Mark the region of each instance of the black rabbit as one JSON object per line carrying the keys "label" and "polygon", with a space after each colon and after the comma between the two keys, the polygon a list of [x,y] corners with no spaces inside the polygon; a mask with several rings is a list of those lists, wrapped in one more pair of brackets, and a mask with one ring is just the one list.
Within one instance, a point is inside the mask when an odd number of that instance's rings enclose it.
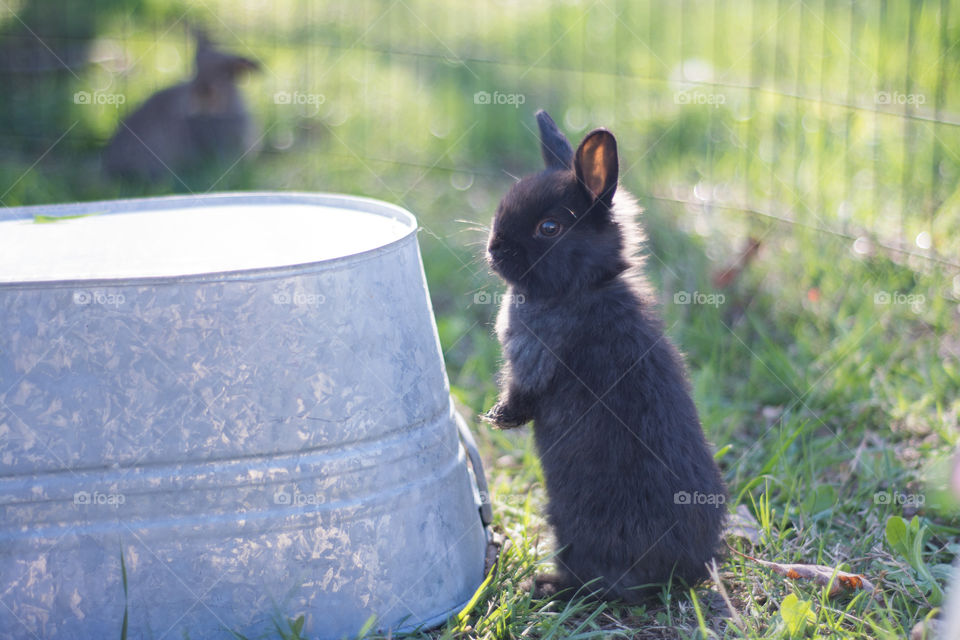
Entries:
{"label": "black rabbit", "polygon": [[488,245],[488,261],[510,286],[497,318],[497,332],[505,355],[499,401],[484,417],[496,426],[509,429],[534,420],[534,435],[547,485],[549,519],[561,549],[557,556],[558,573],[537,578],[535,591],[543,597],[592,582],[587,588],[602,598],[639,602],[670,581],[692,584],[707,576],[706,563],[719,553],[727,493],[702,431],[681,357],[664,333],[648,286],[639,269],[642,261],[634,256],[640,237],[633,222],[638,210],[630,195],[617,191],[619,169],[616,139],[607,129],[596,129],[586,136],[575,153],[546,111],[537,112],[546,170],[518,181],[499,204]]}
{"label": "black rabbit", "polygon": [[103,153],[103,166],[108,175],[153,182],[173,177],[211,160],[225,164],[235,162],[253,149],[256,131],[236,82],[242,75],[259,69],[258,62],[217,50],[204,32],[199,30],[194,32],[197,40],[195,76],[190,80],[155,93],[121,123]]}

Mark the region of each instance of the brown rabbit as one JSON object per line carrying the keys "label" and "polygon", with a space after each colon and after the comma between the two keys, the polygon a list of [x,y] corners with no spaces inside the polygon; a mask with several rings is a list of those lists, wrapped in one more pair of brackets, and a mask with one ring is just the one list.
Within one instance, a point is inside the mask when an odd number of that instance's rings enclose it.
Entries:
{"label": "brown rabbit", "polygon": [[203,32],[197,32],[196,71],[193,79],[155,93],[123,121],[104,150],[103,165],[108,175],[156,182],[169,176],[179,181],[179,173],[206,160],[233,162],[249,151],[254,144],[255,130],[244,101],[236,85],[238,77],[246,72],[258,70],[260,66],[252,60],[218,51]]}

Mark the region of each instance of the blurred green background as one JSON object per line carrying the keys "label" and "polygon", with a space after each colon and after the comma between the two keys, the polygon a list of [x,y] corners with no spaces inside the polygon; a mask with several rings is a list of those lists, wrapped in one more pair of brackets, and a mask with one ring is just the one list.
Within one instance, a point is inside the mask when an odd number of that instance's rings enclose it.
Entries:
{"label": "blurred green background", "polygon": [[[0,10],[5,94],[0,113],[5,186],[46,150],[49,156],[3,197],[7,205],[104,196],[112,188],[97,179],[95,154],[125,114],[154,91],[190,75],[193,45],[186,25],[206,25],[224,48],[259,60],[266,70],[245,83],[245,92],[262,127],[266,151],[253,175],[226,176],[216,188],[329,188],[358,191],[351,176],[361,161],[369,165],[374,189],[388,187],[402,194],[423,171],[459,173],[453,185],[530,171],[537,161],[530,114],[541,106],[552,110],[573,138],[600,124],[617,132],[628,171],[624,180],[639,195],[687,201],[698,230],[738,235],[752,218],[712,211],[721,205],[779,216],[849,234],[870,233],[895,246],[955,256],[957,246],[958,112],[958,8],[947,2],[812,2],[705,0],[677,2],[513,2],[445,3],[410,0],[331,2],[296,0],[185,3],[174,0],[5,0]],[[124,95],[123,105],[74,104],[75,91]],[[279,91],[311,99],[314,104],[276,104]],[[204,190],[211,180],[191,178],[177,189]],[[468,197],[469,211],[488,215],[487,203]],[[477,104],[478,91],[507,104]]]}
{"label": "blurred green background", "polygon": [[[484,234],[497,202],[516,177],[541,168],[533,112],[546,107],[575,143],[594,126],[611,128],[620,143],[622,183],[643,204],[648,271],[658,290],[668,331],[687,354],[698,405],[736,503],[748,505],[777,537],[765,540],[767,556],[809,561],[845,562],[880,579],[896,593],[881,626],[896,637],[938,604],[945,572],[926,574],[884,539],[884,523],[893,517],[923,517],[923,563],[943,568],[958,551],[956,507],[943,490],[946,457],[960,441],[960,193],[960,1],[880,0],[876,2],[756,0],[489,2],[246,0],[0,0],[0,203],[9,206],[208,190],[318,190],[377,197],[407,207],[418,216],[422,251],[453,391],[469,415],[492,405],[499,350],[491,331],[493,294],[502,288],[483,263]],[[122,118],[152,93],[192,74],[191,26],[205,26],[222,48],[257,60],[264,69],[241,84],[262,135],[260,150],[233,167],[214,167],[149,187],[111,182],[100,173],[99,151]],[[478,426],[496,493],[526,495],[541,481],[528,432],[502,434]],[[927,498],[920,512],[874,499],[877,491],[922,491]],[[514,533],[529,521],[503,502],[498,525]],[[722,277],[752,239],[760,248],[741,273]],[[124,104],[77,104],[77,91],[124,97]],[[722,295],[719,304],[680,304],[677,293]],[[866,637],[878,637],[880,627],[860,626]],[[784,592],[776,580],[765,592]],[[811,490],[829,484],[832,495]]]}

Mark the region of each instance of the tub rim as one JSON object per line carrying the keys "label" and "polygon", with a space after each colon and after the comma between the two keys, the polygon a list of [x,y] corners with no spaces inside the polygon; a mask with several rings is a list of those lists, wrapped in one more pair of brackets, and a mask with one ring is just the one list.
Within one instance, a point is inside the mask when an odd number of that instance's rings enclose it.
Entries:
{"label": "tub rim", "polygon": [[211,204],[220,205],[269,204],[299,204],[345,208],[381,216],[396,221],[407,227],[407,231],[397,238],[379,246],[345,256],[293,264],[164,276],[141,276],[133,277],[41,280],[0,282],[0,290],[43,289],[66,287],[120,287],[144,285],[266,280],[313,273],[372,259],[396,250],[416,236],[419,226],[415,215],[401,206],[374,198],[329,192],[277,191],[227,191],[199,194],[158,196],[0,208],[0,222],[33,219],[37,214],[52,217],[66,217],[89,214],[108,215],[143,213],[182,207],[200,207]]}

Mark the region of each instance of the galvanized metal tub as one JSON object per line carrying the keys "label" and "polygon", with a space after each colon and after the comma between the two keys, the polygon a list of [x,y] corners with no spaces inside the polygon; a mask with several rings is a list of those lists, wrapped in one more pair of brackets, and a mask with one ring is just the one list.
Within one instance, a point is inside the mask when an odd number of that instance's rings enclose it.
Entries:
{"label": "galvanized metal tub", "polygon": [[257,193],[117,201],[1,210],[0,223],[0,638],[120,637],[126,615],[130,637],[223,637],[229,630],[251,636],[274,631],[274,623],[303,615],[309,637],[334,638],[355,634],[371,615],[379,619],[374,628],[400,630],[439,623],[467,601],[482,579],[486,536],[478,511],[481,498],[458,433],[416,239],[416,219],[402,209],[376,201],[335,195]]}

